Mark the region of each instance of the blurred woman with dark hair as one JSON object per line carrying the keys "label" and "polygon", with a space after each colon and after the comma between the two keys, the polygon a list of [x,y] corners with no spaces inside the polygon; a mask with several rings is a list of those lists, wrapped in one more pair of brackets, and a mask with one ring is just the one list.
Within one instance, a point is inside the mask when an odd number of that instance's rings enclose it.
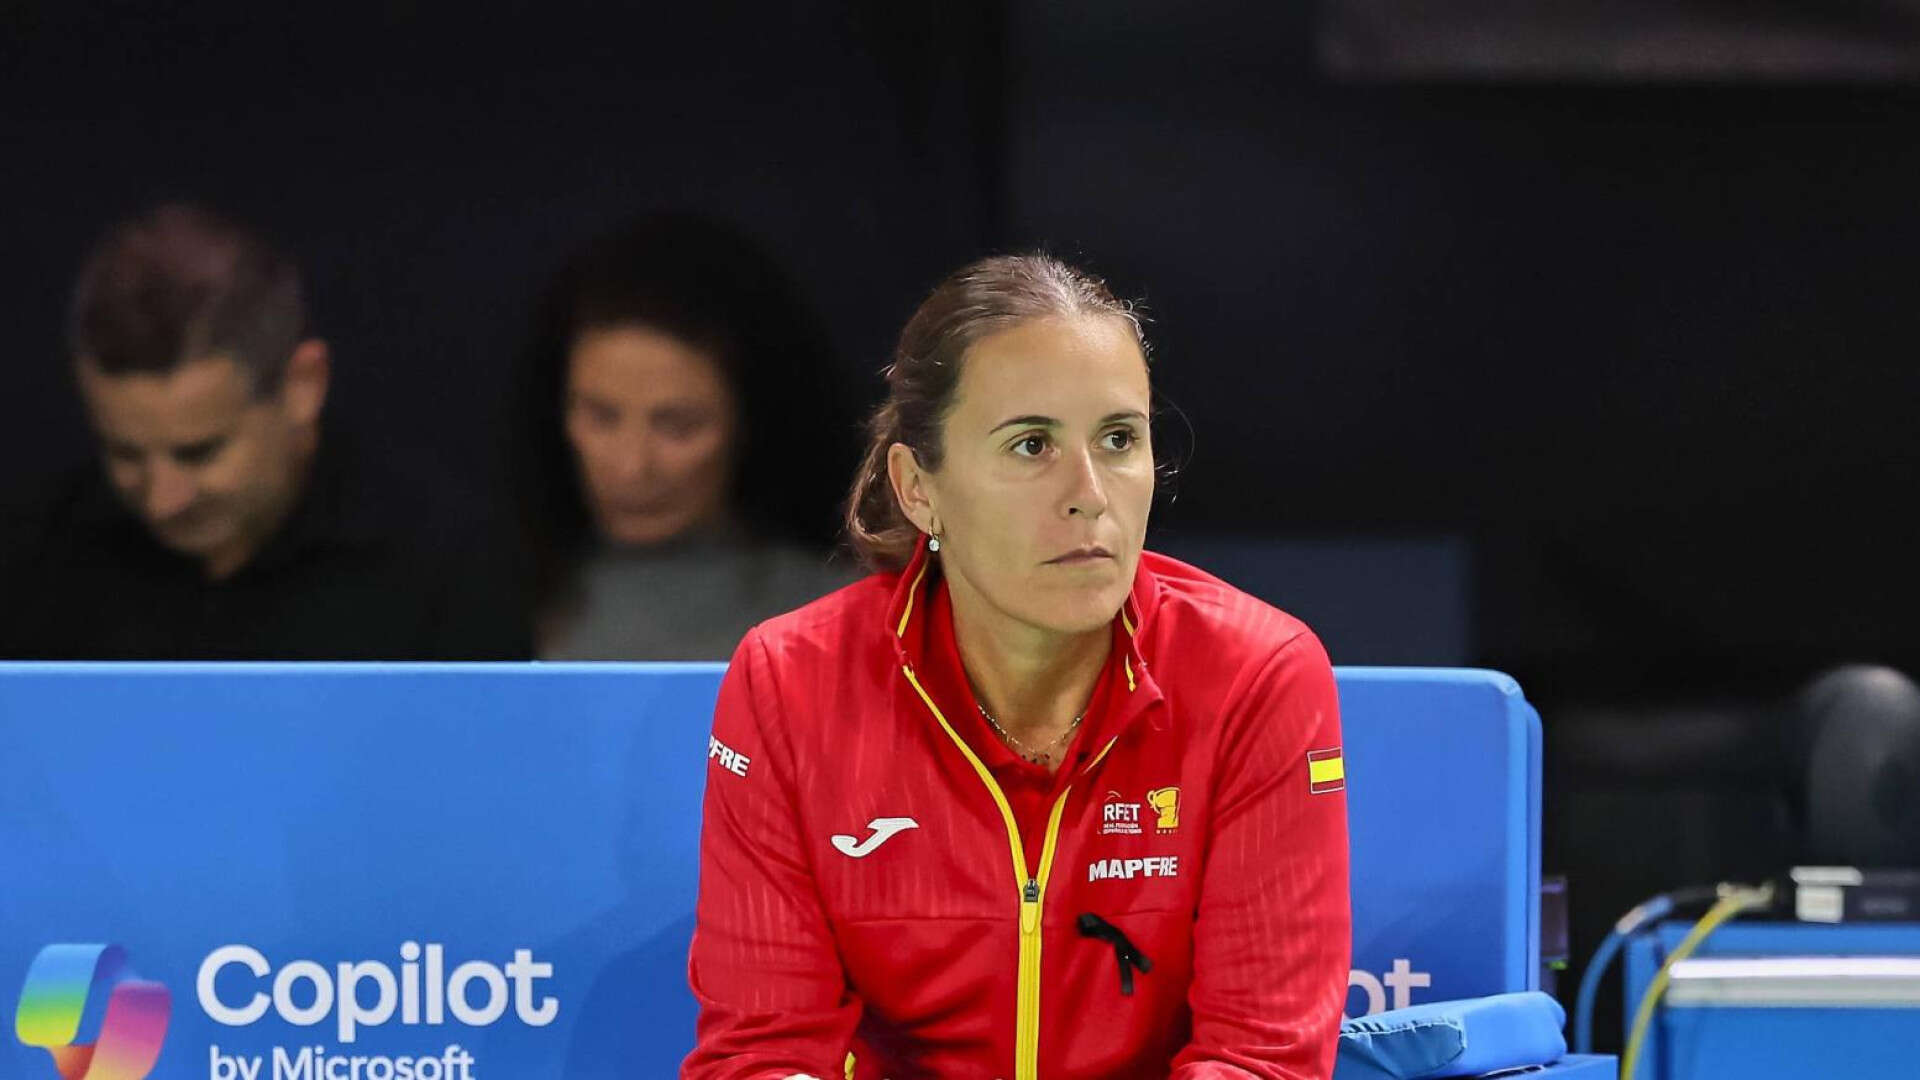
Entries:
{"label": "blurred woman with dark hair", "polygon": [[748,627],[851,579],[828,561],[839,475],[856,455],[856,405],[836,382],[824,329],[792,283],[757,245],[733,228],[689,214],[644,217],[582,250],[559,273],[542,300],[518,398],[533,410],[515,463],[523,532],[531,558],[539,655],[548,659],[725,659]]}

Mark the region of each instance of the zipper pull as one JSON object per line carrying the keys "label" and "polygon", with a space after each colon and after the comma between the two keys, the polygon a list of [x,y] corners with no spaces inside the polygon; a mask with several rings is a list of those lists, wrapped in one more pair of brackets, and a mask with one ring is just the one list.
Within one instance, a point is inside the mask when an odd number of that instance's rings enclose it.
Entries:
{"label": "zipper pull", "polygon": [[1038,929],[1040,909],[1040,890],[1036,879],[1029,878],[1022,891],[1021,928],[1023,935],[1033,933]]}
{"label": "zipper pull", "polygon": [[1029,878],[1023,890],[1023,901],[1027,903],[1037,903],[1040,898],[1039,887],[1036,879]]}

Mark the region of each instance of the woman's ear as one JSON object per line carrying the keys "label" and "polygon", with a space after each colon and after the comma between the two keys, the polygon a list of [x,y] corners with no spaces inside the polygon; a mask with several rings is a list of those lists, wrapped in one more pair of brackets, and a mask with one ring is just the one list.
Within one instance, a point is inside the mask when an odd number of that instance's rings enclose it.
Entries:
{"label": "woman's ear", "polygon": [[907,519],[923,533],[934,532],[938,516],[933,509],[933,498],[930,488],[930,474],[922,467],[912,449],[902,443],[895,442],[888,448],[887,459],[888,477],[896,499]]}

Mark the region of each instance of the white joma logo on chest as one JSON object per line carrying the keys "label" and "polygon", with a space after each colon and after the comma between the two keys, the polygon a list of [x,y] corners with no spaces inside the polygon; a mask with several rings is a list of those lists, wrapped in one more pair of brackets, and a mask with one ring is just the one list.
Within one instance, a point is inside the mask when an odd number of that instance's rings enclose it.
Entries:
{"label": "white joma logo on chest", "polygon": [[1132,879],[1136,877],[1173,877],[1178,875],[1178,856],[1161,856],[1136,858],[1095,860],[1089,863],[1088,882],[1108,879]]}
{"label": "white joma logo on chest", "polygon": [[874,819],[867,824],[872,834],[861,840],[846,834],[834,834],[830,839],[835,848],[843,854],[855,858],[864,858],[893,836],[905,830],[918,828],[918,824],[912,817],[885,817]]}

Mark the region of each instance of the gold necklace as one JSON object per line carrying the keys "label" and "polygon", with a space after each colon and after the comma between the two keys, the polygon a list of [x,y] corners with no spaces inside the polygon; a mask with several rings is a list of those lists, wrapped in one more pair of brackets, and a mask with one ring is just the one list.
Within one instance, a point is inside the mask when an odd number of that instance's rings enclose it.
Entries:
{"label": "gold necklace", "polygon": [[1052,762],[1052,752],[1064,744],[1082,722],[1084,714],[1079,715],[1057,736],[1041,749],[1033,750],[1002,726],[997,719],[976,701],[976,707],[998,735],[1024,760],[1030,763],[1043,766]]}

